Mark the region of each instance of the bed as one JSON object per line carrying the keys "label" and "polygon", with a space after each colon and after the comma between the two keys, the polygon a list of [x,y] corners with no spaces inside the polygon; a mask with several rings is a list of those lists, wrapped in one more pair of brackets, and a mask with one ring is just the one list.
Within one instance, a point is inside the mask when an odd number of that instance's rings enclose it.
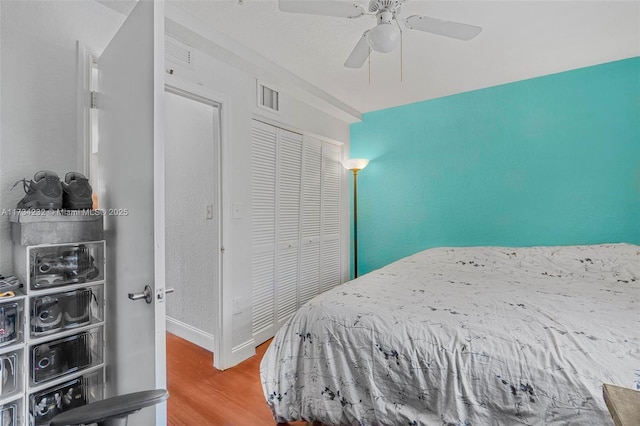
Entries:
{"label": "bed", "polygon": [[613,425],[601,395],[603,382],[640,390],[640,246],[625,244],[604,244],[600,245],[516,248],[484,247],[430,249],[405,258],[321,294],[304,305],[278,331],[263,358],[260,371],[265,398],[277,422],[304,420],[336,425]]}

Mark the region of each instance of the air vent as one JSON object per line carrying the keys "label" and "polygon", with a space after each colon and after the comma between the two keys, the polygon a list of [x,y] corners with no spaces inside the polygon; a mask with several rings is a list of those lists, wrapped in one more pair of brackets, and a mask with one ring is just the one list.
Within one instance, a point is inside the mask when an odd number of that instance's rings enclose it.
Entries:
{"label": "air vent", "polygon": [[173,63],[181,65],[194,70],[194,53],[193,48],[177,40],[170,37],[165,37],[165,55],[167,60]]}
{"label": "air vent", "polygon": [[258,82],[257,86],[258,96],[258,106],[275,112],[279,112],[279,92]]}

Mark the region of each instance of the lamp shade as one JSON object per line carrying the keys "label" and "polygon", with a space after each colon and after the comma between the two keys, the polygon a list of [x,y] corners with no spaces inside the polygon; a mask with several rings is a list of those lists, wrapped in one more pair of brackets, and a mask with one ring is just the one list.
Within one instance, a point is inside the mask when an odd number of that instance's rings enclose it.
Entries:
{"label": "lamp shade", "polygon": [[388,53],[395,49],[399,44],[401,35],[400,30],[396,24],[383,22],[377,25],[369,31],[368,35],[370,47],[375,51],[382,53]]}
{"label": "lamp shade", "polygon": [[344,160],[342,164],[347,169],[352,171],[355,170],[361,170],[365,168],[369,162],[369,160],[367,159],[347,159],[349,160]]}

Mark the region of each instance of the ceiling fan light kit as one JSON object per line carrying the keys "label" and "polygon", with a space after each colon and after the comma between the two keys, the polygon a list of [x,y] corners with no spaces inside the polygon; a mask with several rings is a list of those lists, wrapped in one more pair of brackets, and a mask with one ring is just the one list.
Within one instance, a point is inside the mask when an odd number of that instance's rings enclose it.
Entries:
{"label": "ceiling fan light kit", "polygon": [[400,42],[401,33],[399,27],[391,23],[383,23],[377,25],[369,31],[369,46],[375,51],[382,53],[388,53],[394,50]]}
{"label": "ceiling fan light kit", "polygon": [[400,18],[401,7],[407,0],[370,0],[368,11],[359,4],[335,0],[279,0],[280,11],[339,17],[353,19],[365,15],[376,16],[377,25],[363,33],[363,34],[343,66],[350,68],[360,68],[366,61],[372,50],[382,53],[390,53],[401,43],[402,31],[399,24],[402,23],[408,29],[417,30],[465,41],[470,40],[475,37],[482,31],[482,27],[417,15],[413,15],[405,20]]}

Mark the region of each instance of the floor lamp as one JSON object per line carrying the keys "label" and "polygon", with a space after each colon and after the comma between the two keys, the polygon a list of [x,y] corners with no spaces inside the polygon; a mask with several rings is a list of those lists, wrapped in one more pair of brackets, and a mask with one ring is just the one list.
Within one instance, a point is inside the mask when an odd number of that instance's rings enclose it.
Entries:
{"label": "floor lamp", "polygon": [[344,167],[353,173],[353,202],[354,210],[353,214],[354,222],[353,232],[354,244],[354,278],[358,278],[358,256],[357,233],[357,176],[358,172],[365,168],[370,161],[366,159],[350,159],[343,162]]}

